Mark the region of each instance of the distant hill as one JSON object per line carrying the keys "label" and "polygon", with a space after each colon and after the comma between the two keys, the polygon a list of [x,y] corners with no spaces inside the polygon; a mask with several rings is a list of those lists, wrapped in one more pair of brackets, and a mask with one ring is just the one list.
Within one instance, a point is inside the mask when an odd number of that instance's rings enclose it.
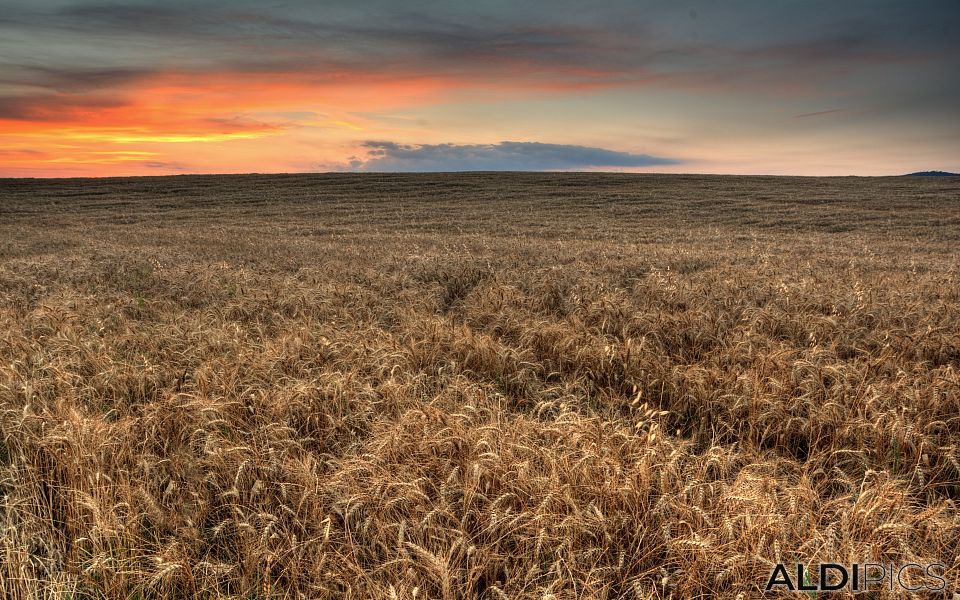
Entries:
{"label": "distant hill", "polygon": [[960,175],[960,174],[941,171],[922,171],[918,172],[910,173],[904,176],[956,176]]}

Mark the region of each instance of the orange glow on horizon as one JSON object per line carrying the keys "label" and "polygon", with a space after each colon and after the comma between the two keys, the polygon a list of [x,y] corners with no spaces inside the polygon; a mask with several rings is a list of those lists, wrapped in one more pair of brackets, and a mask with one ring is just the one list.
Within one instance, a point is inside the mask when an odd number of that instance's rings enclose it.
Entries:
{"label": "orange glow on horizon", "polygon": [[[439,127],[444,111],[477,104],[557,98],[587,98],[611,90],[663,85],[689,93],[682,80],[672,81],[665,75],[616,73],[602,70],[572,69],[565,73],[535,70],[534,66],[520,62],[504,65],[504,72],[483,75],[439,73],[431,75],[388,72],[219,72],[165,72],[87,94],[52,93],[15,105],[24,114],[0,113],[0,177],[112,176],[193,173],[288,172],[338,170],[367,155],[366,140],[389,140],[398,144],[495,143],[508,139],[578,144],[603,128],[608,132],[596,145],[628,151],[648,152],[621,123],[633,113],[610,113],[588,123],[551,121],[549,112],[533,113],[530,126],[514,115],[506,127],[488,114],[476,119],[468,107]],[[729,173],[890,174],[905,168],[900,155],[870,148],[874,154],[865,173],[863,156],[851,154],[842,132],[805,136],[808,123],[792,134],[790,146],[775,138],[729,135],[721,121],[714,131],[699,130],[665,150],[670,158],[683,154],[708,158],[664,167],[619,168],[614,170]],[[684,131],[683,115],[671,117],[670,106],[659,117],[649,118],[638,111],[633,133]],[[829,143],[843,156],[855,156],[847,163],[830,159],[822,150]],[[713,79],[703,81],[701,91],[718,92],[729,84]],[[916,159],[918,167],[938,160],[939,147]],[[401,116],[408,111],[431,114],[427,120]]]}
{"label": "orange glow on horizon", "polygon": [[[317,157],[316,164],[342,163],[357,150],[356,134],[369,131],[375,138],[383,132],[370,127],[364,114],[440,103],[452,93],[514,96],[562,91],[571,92],[608,87],[610,73],[592,70],[573,71],[561,79],[539,72],[529,65],[514,64],[509,73],[477,80],[466,74],[425,75],[337,71],[315,74],[307,72],[219,73],[164,72],[112,90],[109,99],[101,92],[95,95],[50,94],[31,106],[26,118],[0,118],[0,176],[145,174],[173,171],[167,166],[177,163],[176,172],[225,172],[302,170],[302,165],[274,161],[278,154],[294,155],[307,137],[311,144],[335,148],[336,154]],[[191,161],[197,145],[216,146],[216,163]],[[266,150],[258,155],[236,144],[258,139]],[[526,72],[525,83],[517,87],[516,71]],[[51,165],[71,165],[73,169],[51,168]]]}
{"label": "orange glow on horizon", "polygon": [[[117,98],[101,107],[84,107],[85,99],[58,94],[47,99],[48,105],[35,107],[36,118],[0,118],[0,176],[69,174],[73,175],[148,174],[168,171],[164,165],[179,163],[187,171],[240,171],[285,170],[285,165],[269,163],[279,148],[297,144],[295,132],[309,129],[357,132],[364,130],[363,119],[350,114],[354,111],[362,112],[426,101],[454,84],[443,80],[348,77],[343,73],[327,81],[306,81],[277,74],[256,76],[223,73],[210,75],[166,74],[114,92]],[[189,159],[197,145],[216,146],[217,164],[196,164]],[[248,152],[237,152],[236,142],[263,139],[267,150],[262,157],[250,157]],[[287,112],[315,115],[306,118],[284,117]],[[340,133],[329,137],[342,138]]]}

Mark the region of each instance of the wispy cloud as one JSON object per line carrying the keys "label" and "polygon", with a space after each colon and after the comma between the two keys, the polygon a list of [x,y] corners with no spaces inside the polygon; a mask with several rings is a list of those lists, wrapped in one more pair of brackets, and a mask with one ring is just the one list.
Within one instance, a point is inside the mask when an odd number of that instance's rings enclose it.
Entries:
{"label": "wispy cloud", "polygon": [[146,161],[142,163],[144,167],[155,170],[174,171],[185,171],[186,167],[181,163],[173,161]]}
{"label": "wispy cloud", "polygon": [[360,171],[420,172],[425,171],[510,171],[527,170],[531,171],[576,170],[611,168],[634,168],[678,164],[676,160],[644,154],[636,154],[592,147],[534,142],[514,142],[506,141],[495,144],[430,144],[410,145],[384,141],[367,141],[363,145],[367,152],[366,157],[352,159],[346,169]]}
{"label": "wispy cloud", "polygon": [[846,109],[831,109],[829,110],[825,110],[794,115],[793,119],[794,118],[805,118],[820,117],[839,113],[846,112]]}
{"label": "wispy cloud", "polygon": [[96,94],[84,95],[50,93],[25,96],[0,96],[0,120],[43,122],[57,121],[61,122],[81,119],[93,112],[99,112],[124,106],[128,103],[120,98]]}

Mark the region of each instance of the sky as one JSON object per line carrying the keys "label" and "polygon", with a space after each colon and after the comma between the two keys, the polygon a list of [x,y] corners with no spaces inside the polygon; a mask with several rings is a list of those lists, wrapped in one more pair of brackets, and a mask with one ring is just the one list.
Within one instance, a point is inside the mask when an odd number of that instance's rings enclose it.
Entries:
{"label": "sky", "polygon": [[125,2],[81,0],[0,0],[0,177],[37,177],[269,172],[530,170],[817,175],[890,175],[922,170],[960,170],[960,0],[883,0],[501,1],[134,0]]}

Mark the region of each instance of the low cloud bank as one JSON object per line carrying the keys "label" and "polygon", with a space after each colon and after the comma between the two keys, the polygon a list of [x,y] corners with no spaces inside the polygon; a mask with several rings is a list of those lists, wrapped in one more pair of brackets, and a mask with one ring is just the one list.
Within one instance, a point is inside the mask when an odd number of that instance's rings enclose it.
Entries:
{"label": "low cloud bank", "polygon": [[534,142],[503,142],[496,144],[431,144],[407,145],[384,141],[368,141],[362,145],[367,151],[366,157],[352,157],[345,170],[354,171],[397,172],[458,171],[540,171],[640,167],[679,164],[677,160],[643,154],[635,154],[592,147]]}

